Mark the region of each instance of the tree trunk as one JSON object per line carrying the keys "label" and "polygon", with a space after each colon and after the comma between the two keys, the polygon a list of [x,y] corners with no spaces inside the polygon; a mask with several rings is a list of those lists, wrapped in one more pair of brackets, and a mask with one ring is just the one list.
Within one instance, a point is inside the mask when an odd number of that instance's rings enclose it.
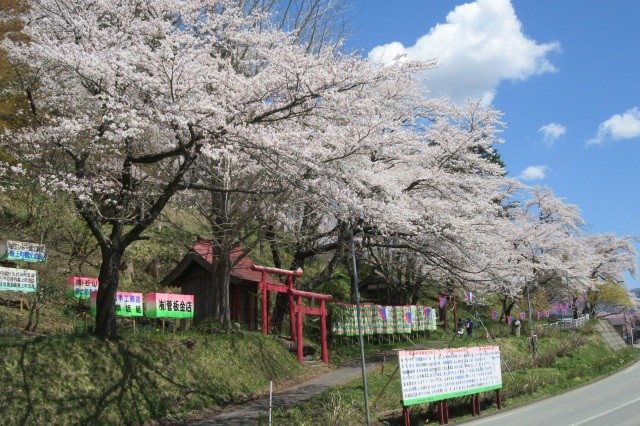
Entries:
{"label": "tree trunk", "polygon": [[37,291],[34,295],[34,299],[30,304],[29,308],[29,313],[27,325],[25,326],[24,331],[35,331],[35,326],[33,326],[33,322],[34,316],[37,310],[39,310],[38,303],[38,298]]}
{"label": "tree trunk", "polygon": [[511,311],[515,304],[515,302],[510,302],[509,303],[507,299],[503,299],[501,300],[502,306],[502,315],[499,322],[501,322],[503,318],[505,318],[511,315]]}
{"label": "tree trunk", "polygon": [[[271,318],[271,327],[275,330],[282,330],[285,315],[289,312],[288,309],[288,295],[285,293],[277,293],[276,301]],[[291,265],[290,270],[294,271],[304,266],[304,257],[301,256],[299,249],[294,254],[294,258]]]}
{"label": "tree trunk", "polygon": [[102,250],[102,262],[99,274],[99,288],[96,303],[97,312],[95,323],[95,334],[104,339],[117,339],[117,332],[115,314],[115,300],[120,278],[120,266],[124,250],[119,248],[109,247]]}
{"label": "tree trunk", "polygon": [[230,303],[230,279],[231,263],[230,256],[226,250],[223,250],[218,247],[219,250],[216,256],[216,264],[214,270],[214,285],[217,295],[214,306],[214,318],[224,330],[231,330]]}

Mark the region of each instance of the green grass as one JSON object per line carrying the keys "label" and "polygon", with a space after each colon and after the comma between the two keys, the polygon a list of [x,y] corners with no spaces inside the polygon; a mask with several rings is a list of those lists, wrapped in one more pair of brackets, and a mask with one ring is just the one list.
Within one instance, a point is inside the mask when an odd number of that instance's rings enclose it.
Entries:
{"label": "green grass", "polygon": [[[528,350],[526,337],[504,337],[493,340],[501,348],[501,353],[513,376],[503,367],[503,405],[507,407],[521,404],[567,390],[612,373],[635,360],[638,351],[628,348],[615,352],[609,348],[598,333],[593,331],[593,325],[589,325],[579,332],[554,331],[542,333],[535,356]],[[365,424],[364,394],[361,378],[327,392],[302,406],[287,410],[279,409],[274,412],[274,425],[294,424],[299,425],[316,425]],[[371,419],[376,424],[402,425],[401,390],[397,361],[392,357],[383,368],[367,374]],[[449,399],[450,423],[470,417],[470,396]],[[412,423],[437,422],[436,403],[411,406]],[[482,412],[496,410],[494,392],[481,393]],[[452,346],[494,344],[484,339],[470,340],[456,340]],[[430,346],[430,341],[417,340],[411,343]],[[398,344],[398,348],[406,345]]]}
{"label": "green grass", "polygon": [[118,342],[105,342],[87,335],[60,334],[30,338],[17,338],[5,337],[0,340],[0,383],[4,384],[0,396],[0,412],[6,424],[140,424],[149,419],[171,418],[176,422],[192,411],[241,401],[267,389],[270,379],[281,383],[306,373],[294,357],[272,338],[255,333],[208,335],[192,333],[161,333],[154,331],[126,334]]}

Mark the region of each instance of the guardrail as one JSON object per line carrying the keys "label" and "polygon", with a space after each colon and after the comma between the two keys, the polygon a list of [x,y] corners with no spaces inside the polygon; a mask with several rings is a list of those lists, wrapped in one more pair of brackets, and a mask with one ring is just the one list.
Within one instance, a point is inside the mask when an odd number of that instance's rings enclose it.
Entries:
{"label": "guardrail", "polygon": [[589,313],[581,316],[576,319],[571,318],[563,319],[551,324],[546,324],[548,327],[562,329],[573,329],[578,328],[588,322],[590,318]]}

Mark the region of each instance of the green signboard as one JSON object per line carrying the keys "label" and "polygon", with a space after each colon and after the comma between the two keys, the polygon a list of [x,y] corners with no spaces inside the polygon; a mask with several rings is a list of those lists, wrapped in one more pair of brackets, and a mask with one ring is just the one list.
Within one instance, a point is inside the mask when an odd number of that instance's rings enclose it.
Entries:
{"label": "green signboard", "polygon": [[[115,311],[116,316],[125,317],[139,317],[143,316],[143,297],[142,293],[120,292],[116,292]],[[97,313],[97,292],[91,292],[90,297],[90,314],[95,317]]]}
{"label": "green signboard", "polygon": [[147,296],[145,304],[146,316],[150,318],[193,318],[194,312],[194,295],[174,294],[152,293]]}

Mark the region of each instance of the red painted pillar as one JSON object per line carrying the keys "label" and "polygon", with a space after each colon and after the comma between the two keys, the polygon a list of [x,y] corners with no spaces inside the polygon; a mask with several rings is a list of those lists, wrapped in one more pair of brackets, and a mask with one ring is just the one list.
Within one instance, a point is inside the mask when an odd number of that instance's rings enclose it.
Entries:
{"label": "red painted pillar", "polygon": [[326,303],[325,299],[320,301],[321,317],[321,335],[322,357],[322,361],[328,364],[329,362],[328,348],[327,335],[327,316]]}
{"label": "red painted pillar", "polygon": [[303,346],[303,325],[302,300],[302,296],[297,296],[297,306],[296,319],[297,337],[296,342],[298,359],[301,365],[304,363]]}
{"label": "red painted pillar", "polygon": [[403,412],[403,426],[410,426],[410,411],[408,406],[404,406],[403,409],[402,414]]}
{"label": "red painted pillar", "polygon": [[449,417],[448,414],[448,404],[446,400],[443,400],[438,402],[438,414],[439,424],[448,424]]}
{"label": "red painted pillar", "polygon": [[266,287],[266,273],[264,270],[262,273],[261,285],[262,295],[262,333],[266,336],[269,332],[269,298],[268,291]]}
{"label": "red painted pillar", "polygon": [[472,414],[475,418],[476,415],[480,415],[480,405],[479,396],[478,394],[474,394],[471,398],[472,408]]}
{"label": "red painted pillar", "polygon": [[290,322],[290,333],[291,339],[295,342],[297,342],[297,337],[296,333],[297,333],[296,319],[295,300],[290,290],[288,293],[289,312]]}

